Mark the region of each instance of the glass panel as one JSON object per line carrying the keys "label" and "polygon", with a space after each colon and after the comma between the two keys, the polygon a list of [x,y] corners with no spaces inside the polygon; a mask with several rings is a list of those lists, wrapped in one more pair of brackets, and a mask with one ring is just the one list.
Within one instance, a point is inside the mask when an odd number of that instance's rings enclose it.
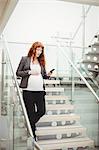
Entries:
{"label": "glass panel", "polygon": [[97,75],[98,69],[95,70],[94,68],[97,64],[98,58],[98,56],[95,56],[98,54],[93,54],[93,53],[90,47],[86,49],[86,53],[85,53],[83,58],[81,59],[82,58],[78,55],[78,51],[80,51],[80,54],[82,49],[81,48],[77,49],[78,48],[73,48],[74,54],[75,54],[74,61],[75,66],[77,67],[80,72],[85,78],[87,81],[97,94],[98,94],[98,91],[99,87],[97,77],[96,79]]}
{"label": "glass panel", "polygon": [[[80,75],[81,74],[82,75],[84,76],[87,82],[91,87],[97,95],[98,98],[98,89],[97,82],[93,82],[95,81],[91,79],[90,76],[88,76],[86,72],[85,74],[80,64],[79,69],[80,73],[79,75],[76,70],[72,67],[72,78],[73,78],[72,83],[72,100],[72,104],[74,104],[76,108],[75,111],[76,114],[77,112],[80,116],[81,117],[80,124],[87,128],[87,134],[90,138],[94,140],[96,146],[99,146],[99,130],[98,126],[99,116],[99,103],[96,102],[99,101],[99,98],[97,101],[96,97],[95,97],[82,79]],[[77,66],[78,62],[81,62],[81,57],[82,56],[78,55],[78,50],[81,51],[81,49],[72,49],[73,55],[73,59],[71,59],[70,55],[68,55],[68,51],[70,51],[70,49],[68,48],[59,47],[59,52],[63,54],[60,58],[62,60],[66,60],[66,62],[67,64],[67,60],[72,60],[72,63],[75,66]],[[69,89],[67,85],[66,81],[64,82],[64,77],[61,81],[61,83],[64,83],[64,84],[66,95],[69,95],[68,89],[69,91]],[[68,65],[69,68],[71,68],[69,61],[68,62],[69,63],[64,66],[68,67],[66,66]]]}
{"label": "glass panel", "polygon": [[[1,111],[2,119],[0,116],[1,121],[3,127],[4,123],[5,120],[6,122],[6,127],[5,127],[3,132],[2,133],[3,136],[7,136],[5,138],[3,137],[2,138],[1,134],[1,130],[0,133],[0,148],[7,148],[7,150],[17,150],[22,149],[20,150],[25,150],[29,149],[32,150],[34,149],[34,144],[35,144],[33,139],[30,135],[27,127],[27,123],[25,119],[23,111],[22,106],[20,99],[20,97],[16,84],[13,74],[13,72],[8,55],[7,50],[6,52],[6,47],[3,45],[4,46],[2,54],[2,68],[1,66],[2,74],[2,92],[1,107]],[[40,149],[36,148],[35,149],[39,150]],[[5,135],[5,134],[5,133],[8,134],[8,135]],[[6,128],[6,130],[5,129]]]}
{"label": "glass panel", "polygon": [[0,146],[1,149],[5,148],[3,149],[13,150],[13,104],[12,100],[10,86],[11,88],[12,82],[11,75],[9,73],[8,66],[7,68],[8,62],[4,54],[3,48],[2,46],[2,50],[1,57],[2,55],[1,61],[2,59],[1,64],[1,91],[0,93],[1,99],[0,98],[1,105],[0,109],[1,108],[0,125],[0,145],[1,147]]}

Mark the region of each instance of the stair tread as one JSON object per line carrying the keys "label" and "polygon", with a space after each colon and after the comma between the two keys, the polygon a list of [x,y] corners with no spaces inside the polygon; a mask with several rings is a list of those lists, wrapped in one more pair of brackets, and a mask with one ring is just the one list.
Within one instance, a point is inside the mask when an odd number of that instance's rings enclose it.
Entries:
{"label": "stair tread", "polygon": [[86,55],[97,55],[95,56],[99,55],[99,52],[93,51],[89,51],[91,52],[86,53]]}
{"label": "stair tread", "polygon": [[46,95],[45,98],[47,100],[64,100],[68,99],[68,97],[64,95]]}
{"label": "stair tread", "polygon": [[74,105],[68,104],[50,104],[46,105],[47,110],[58,110],[56,109],[60,110],[73,109],[74,109]]}
{"label": "stair tread", "polygon": [[88,71],[94,72],[98,73],[99,71],[99,69],[97,69],[97,70],[93,68],[94,69],[89,69],[88,67]]}
{"label": "stair tread", "polygon": [[65,126],[56,126],[52,127],[53,126],[49,127],[38,127],[36,132],[38,136],[39,135],[47,135],[60,134],[66,134],[64,133],[68,134],[66,133],[76,132],[74,133],[78,132],[77,133],[80,131],[81,132],[87,131],[85,130],[87,129],[81,126],[67,126],[69,127]]}
{"label": "stair tread", "polygon": [[64,88],[60,87],[46,87],[45,90],[47,92],[64,92]]}
{"label": "stair tread", "polygon": [[49,130],[62,129],[69,129],[82,128],[86,128],[80,125],[67,125],[65,126],[57,126],[43,127],[37,127],[37,131],[41,130],[45,131],[43,130]]}
{"label": "stair tread", "polygon": [[50,144],[59,144],[63,143],[61,144],[66,143],[71,143],[75,142],[80,143],[78,142],[92,141],[92,142],[94,141],[87,137],[79,137],[77,138],[71,138],[65,139],[61,139],[57,140],[59,139],[49,140],[42,140],[38,141],[38,144],[42,145],[45,144],[43,145]]}
{"label": "stair tread", "polygon": [[42,118],[41,117],[39,122],[43,122],[56,121],[65,121],[63,120],[67,121],[65,120],[71,120],[76,119],[74,120],[78,119],[76,120],[80,119],[80,116],[72,113],[73,114],[68,114],[54,115],[44,115]]}
{"label": "stair tread", "polygon": [[60,84],[60,80],[49,80],[45,79],[44,82],[44,84]]}
{"label": "stair tread", "polygon": [[81,62],[86,63],[92,63],[99,64],[99,62],[92,60],[84,60]]}
{"label": "stair tread", "polygon": [[93,46],[99,46],[99,41],[95,42],[93,42],[95,43],[91,45]]}

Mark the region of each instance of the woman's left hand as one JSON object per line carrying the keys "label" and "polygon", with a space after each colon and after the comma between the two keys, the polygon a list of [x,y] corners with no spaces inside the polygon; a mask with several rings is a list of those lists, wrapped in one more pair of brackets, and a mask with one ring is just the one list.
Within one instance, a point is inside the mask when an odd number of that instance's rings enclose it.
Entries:
{"label": "woman's left hand", "polygon": [[46,75],[51,76],[53,74],[50,72]]}

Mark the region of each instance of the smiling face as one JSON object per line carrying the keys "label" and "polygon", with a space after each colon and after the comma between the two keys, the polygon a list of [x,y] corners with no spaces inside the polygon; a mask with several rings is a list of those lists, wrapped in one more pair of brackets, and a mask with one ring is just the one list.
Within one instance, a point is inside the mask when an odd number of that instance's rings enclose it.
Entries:
{"label": "smiling face", "polygon": [[42,51],[42,47],[37,47],[36,50],[36,55],[35,55],[37,58],[41,55],[43,50]]}

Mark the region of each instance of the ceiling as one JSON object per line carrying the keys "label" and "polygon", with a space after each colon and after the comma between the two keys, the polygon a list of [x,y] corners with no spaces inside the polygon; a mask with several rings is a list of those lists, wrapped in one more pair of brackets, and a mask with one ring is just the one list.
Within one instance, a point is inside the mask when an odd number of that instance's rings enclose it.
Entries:
{"label": "ceiling", "polygon": [[[8,20],[16,5],[19,0],[0,0],[0,34],[1,34],[4,28],[7,23]],[[64,1],[77,3],[88,4],[92,5],[99,6],[99,0],[61,0],[59,1]]]}
{"label": "ceiling", "polygon": [[8,2],[8,0],[0,0],[0,21],[1,19],[1,18],[4,12],[6,6]]}
{"label": "ceiling", "polygon": [[99,0],[61,0],[64,1],[71,2],[84,4],[92,5],[99,6]]}
{"label": "ceiling", "polygon": [[1,34],[8,20],[16,5],[18,1],[19,0],[0,0],[0,34]]}

